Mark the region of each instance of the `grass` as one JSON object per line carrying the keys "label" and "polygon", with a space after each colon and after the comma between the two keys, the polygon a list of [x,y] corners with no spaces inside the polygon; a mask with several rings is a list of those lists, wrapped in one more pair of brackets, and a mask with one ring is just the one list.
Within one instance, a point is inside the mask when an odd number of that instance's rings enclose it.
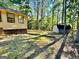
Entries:
{"label": "grass", "polygon": [[0,48],[0,57],[3,53],[4,54],[8,52],[8,49],[6,48]]}
{"label": "grass", "polygon": [[[14,35],[12,37],[15,37],[15,39],[10,42],[9,43],[7,46],[3,48],[0,48],[0,55],[2,55],[2,54],[10,53],[8,54],[8,59],[15,59],[16,58],[16,55],[18,59],[23,59],[24,56],[26,51],[27,51],[27,54],[28,52],[31,52],[27,50],[28,48],[33,48],[31,49],[32,52],[32,49],[34,49],[34,50],[39,47],[40,48],[40,46],[43,46],[47,44],[51,41],[50,38],[46,38],[46,37],[39,37],[39,38],[34,38],[34,39],[27,39],[33,37],[34,35],[28,35],[27,33],[26,35],[18,35],[16,36]],[[40,34],[40,35],[47,34],[47,32],[43,32],[43,31],[40,32],[40,31],[34,31],[34,32],[30,32],[34,34]],[[44,54],[42,54],[38,56],[38,59],[44,59],[45,58],[45,55]],[[33,45],[38,45],[38,47],[35,46],[33,47]],[[52,50],[50,50],[51,48],[49,50],[50,53]],[[6,48],[6,47],[8,47]],[[7,48],[9,48],[7,49]],[[39,45],[38,44],[39,44]]]}
{"label": "grass", "polygon": [[36,34],[45,35],[43,34],[48,34],[49,31],[45,31],[39,30],[28,30],[28,33]]}
{"label": "grass", "polygon": [[40,39],[39,37],[37,41],[36,39],[36,43],[40,46],[43,46],[49,43],[50,41],[51,40],[45,37],[40,37]]}

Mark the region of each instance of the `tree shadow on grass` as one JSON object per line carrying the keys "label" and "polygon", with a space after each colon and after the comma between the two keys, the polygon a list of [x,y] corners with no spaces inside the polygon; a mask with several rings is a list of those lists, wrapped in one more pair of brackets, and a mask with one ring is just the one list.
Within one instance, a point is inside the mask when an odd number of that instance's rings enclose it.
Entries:
{"label": "tree shadow on grass", "polygon": [[24,58],[26,59],[33,59],[41,53],[45,51],[48,47],[54,44],[60,40],[60,39],[64,37],[62,35],[61,37],[50,43],[42,48],[41,48],[37,50],[29,56],[27,57]]}
{"label": "tree shadow on grass", "polygon": [[24,39],[20,39],[20,40],[17,38],[13,39],[15,40],[12,40],[0,42],[0,46],[4,46],[9,44],[10,42],[15,41],[17,40],[15,39],[18,39],[18,41],[21,41],[33,39],[35,40],[40,37],[48,37],[56,39],[56,37],[55,36],[51,36],[43,35],[37,35],[39,36],[28,38]]}
{"label": "tree shadow on grass", "polygon": [[8,59],[8,57],[4,56],[0,56],[0,59]]}
{"label": "tree shadow on grass", "polygon": [[[60,38],[63,38],[61,37],[58,39],[55,36],[52,36],[52,38],[56,39],[55,41],[49,44],[42,48],[40,48],[38,49],[38,46],[33,56],[32,56],[32,58],[30,58],[30,59],[33,59],[34,58],[34,56],[36,56],[40,54],[41,52],[44,52],[48,47],[51,46],[52,44],[55,44],[57,41],[59,41]],[[36,40],[37,38],[45,36],[44,37],[49,37],[45,35],[40,35],[36,37],[32,37],[27,39],[21,39],[17,41],[21,41],[22,42],[22,41],[29,40],[29,39],[35,39]],[[0,47],[2,45],[2,46],[8,45],[10,42],[14,42],[15,41],[16,42],[16,40],[14,39],[14,40],[5,41],[0,43]],[[27,53],[32,50],[31,48],[27,50],[25,53]],[[27,42],[23,42],[24,44],[29,43],[28,41]],[[29,57],[27,59],[29,59]],[[15,38],[18,39],[18,38]],[[50,37],[50,36],[49,36]],[[32,42],[33,43],[33,42]],[[33,46],[34,47],[34,46]]]}
{"label": "tree shadow on grass", "polygon": [[9,44],[11,42],[16,41],[16,39],[18,39],[18,41],[23,41],[32,39],[36,39],[42,36],[36,36],[38,37],[33,37],[25,39],[21,39],[19,40],[18,38],[16,38],[12,40],[0,42],[0,46],[4,46]]}
{"label": "tree shadow on grass", "polygon": [[57,53],[55,57],[55,59],[60,59],[63,51],[63,49],[65,45],[67,37],[67,36],[66,34],[65,38],[62,43],[60,48]]}
{"label": "tree shadow on grass", "polygon": [[55,55],[55,59],[60,59],[61,55],[62,55],[63,49],[65,45],[65,42],[63,41],[61,46],[56,56]]}

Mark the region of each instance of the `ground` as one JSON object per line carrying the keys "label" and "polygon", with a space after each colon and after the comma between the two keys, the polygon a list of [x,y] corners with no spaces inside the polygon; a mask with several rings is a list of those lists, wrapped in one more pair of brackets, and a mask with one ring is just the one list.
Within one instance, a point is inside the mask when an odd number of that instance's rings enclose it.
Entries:
{"label": "ground", "polygon": [[[55,32],[55,34],[50,31],[40,31],[32,30],[28,30],[28,33],[26,34],[10,35],[6,35],[3,39],[0,39],[0,59],[71,59],[69,58],[75,59],[75,57],[73,58],[71,57],[73,56],[69,53],[66,52],[71,52],[72,51],[72,54],[74,54],[74,52],[72,50],[74,49],[72,48],[71,47],[73,45],[68,45],[69,48],[70,46],[70,48],[67,49],[67,45],[66,42],[61,34],[56,34]],[[70,51],[68,51],[69,49]]]}

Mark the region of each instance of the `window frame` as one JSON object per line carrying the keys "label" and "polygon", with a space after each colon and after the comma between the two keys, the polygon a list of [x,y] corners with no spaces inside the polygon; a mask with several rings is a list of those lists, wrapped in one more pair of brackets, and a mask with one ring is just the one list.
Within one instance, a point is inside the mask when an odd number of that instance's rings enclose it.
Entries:
{"label": "window frame", "polygon": [[2,22],[2,21],[1,10],[0,13],[0,22]]}
{"label": "window frame", "polygon": [[[20,15],[18,15],[18,23],[23,24],[24,24],[24,20],[24,16]],[[20,16],[23,17],[23,19],[19,19]]]}
{"label": "window frame", "polygon": [[[7,22],[10,23],[15,23],[15,14],[13,13],[7,12]],[[13,17],[8,16],[8,14],[11,14]],[[11,19],[11,20],[10,21],[10,19]]]}

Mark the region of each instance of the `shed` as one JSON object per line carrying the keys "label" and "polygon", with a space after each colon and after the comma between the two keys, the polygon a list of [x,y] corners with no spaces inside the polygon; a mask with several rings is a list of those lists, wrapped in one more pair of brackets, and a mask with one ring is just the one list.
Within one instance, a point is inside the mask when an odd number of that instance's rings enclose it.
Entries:
{"label": "shed", "polygon": [[[57,24],[59,25],[54,25],[53,28],[53,32],[63,34],[64,32],[64,25],[62,24]],[[71,28],[71,26],[70,25],[66,25],[66,33],[69,33]]]}

